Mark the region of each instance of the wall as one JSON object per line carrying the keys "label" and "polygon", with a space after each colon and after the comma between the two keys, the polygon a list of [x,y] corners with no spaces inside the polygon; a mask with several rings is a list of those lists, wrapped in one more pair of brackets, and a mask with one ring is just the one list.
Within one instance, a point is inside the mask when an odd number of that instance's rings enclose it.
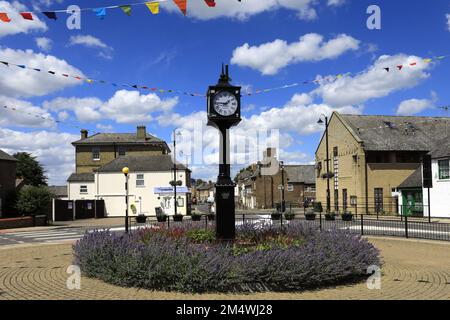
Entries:
{"label": "wall", "polygon": [[[438,160],[433,159],[432,164],[433,186],[430,190],[430,198],[431,202],[430,204],[432,217],[439,217],[450,218],[450,180],[439,180],[438,167]],[[428,206],[428,189],[423,189],[424,204]],[[427,216],[427,214],[424,215]]]}
{"label": "wall", "polygon": [[0,217],[2,213],[2,207],[5,203],[5,196],[11,191],[15,189],[16,167],[16,161],[10,161],[0,160],[0,200],[1,198],[0,205]]}
{"label": "wall", "polygon": [[[142,214],[155,216],[155,208],[160,207],[165,197],[170,197],[171,209],[164,210],[166,214],[173,215],[174,211],[173,194],[159,195],[154,193],[154,187],[170,187],[169,183],[173,178],[173,173],[169,172],[143,172],[144,178],[145,186],[136,186],[136,176],[138,173],[129,173],[129,205],[135,204],[138,213],[142,207]],[[96,188],[98,189],[97,198],[105,200],[105,205],[108,217],[115,216],[121,216],[125,215],[126,208],[125,203],[125,179],[123,173],[102,173],[96,175]],[[186,194],[177,194],[177,199],[180,195],[183,200],[183,206],[177,208],[177,212],[186,215],[187,211],[187,203],[188,199]],[[177,171],[178,179],[182,181],[184,186],[186,186],[186,171]],[[132,214],[131,208],[129,208],[129,214]],[[141,203],[138,201],[141,196]]]}
{"label": "wall", "polygon": [[[95,183],[93,182],[68,182],[68,199],[71,200],[91,200],[95,199],[96,189]],[[81,194],[80,191],[80,186],[85,184],[88,188],[88,192],[86,193]]]}
{"label": "wall", "polygon": [[[119,145],[113,146],[114,145],[107,146],[90,146],[80,145],[76,147],[76,173],[90,173],[95,169],[110,162],[118,157],[118,149]],[[123,146],[126,148],[126,155],[138,156],[155,155],[160,155],[165,154],[162,147],[147,145],[131,145],[127,146]],[[100,160],[92,160],[92,149],[96,147],[100,147]]]}

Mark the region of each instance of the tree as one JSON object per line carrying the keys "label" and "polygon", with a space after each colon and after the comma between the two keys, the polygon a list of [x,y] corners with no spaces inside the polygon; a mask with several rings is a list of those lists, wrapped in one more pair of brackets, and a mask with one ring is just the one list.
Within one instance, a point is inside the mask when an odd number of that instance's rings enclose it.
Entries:
{"label": "tree", "polygon": [[28,153],[24,152],[20,152],[13,155],[18,161],[17,164],[17,171],[16,176],[24,178],[26,185],[39,186],[43,185],[47,185],[47,178],[45,175],[45,171],[42,165],[37,161],[35,157]]}
{"label": "tree", "polygon": [[45,186],[41,186],[37,187],[35,186],[27,185],[20,191],[16,207],[22,215],[31,215],[46,214],[49,205],[53,196],[53,195]]}

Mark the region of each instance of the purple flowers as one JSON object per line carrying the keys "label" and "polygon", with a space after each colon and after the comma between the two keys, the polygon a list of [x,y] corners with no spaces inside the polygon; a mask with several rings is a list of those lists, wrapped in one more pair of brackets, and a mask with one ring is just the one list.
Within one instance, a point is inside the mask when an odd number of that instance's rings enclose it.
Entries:
{"label": "purple flowers", "polygon": [[[211,240],[208,231],[204,235],[197,230],[177,230],[173,232],[158,231],[154,232],[149,230],[129,235],[117,235],[104,230],[87,234],[74,245],[75,264],[79,265],[85,275],[97,278],[116,285],[157,290],[189,292],[195,293],[212,292],[295,291],[345,283],[366,277],[367,267],[371,265],[380,265],[379,251],[361,237],[339,230],[322,232],[297,224],[293,224],[284,230],[268,227],[260,228],[245,226],[237,230],[238,240],[234,245],[225,245]],[[239,240],[247,246],[251,246],[252,250],[240,250]],[[198,240],[204,238],[204,243]],[[190,238],[193,233],[195,238]]]}

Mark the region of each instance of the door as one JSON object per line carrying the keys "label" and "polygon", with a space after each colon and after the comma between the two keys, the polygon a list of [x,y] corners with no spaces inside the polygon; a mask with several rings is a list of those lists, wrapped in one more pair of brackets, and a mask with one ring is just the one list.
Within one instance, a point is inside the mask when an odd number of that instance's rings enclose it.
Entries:
{"label": "door", "polygon": [[343,189],[343,208],[344,214],[347,210],[348,203],[347,200],[348,202],[347,197],[347,189]]}

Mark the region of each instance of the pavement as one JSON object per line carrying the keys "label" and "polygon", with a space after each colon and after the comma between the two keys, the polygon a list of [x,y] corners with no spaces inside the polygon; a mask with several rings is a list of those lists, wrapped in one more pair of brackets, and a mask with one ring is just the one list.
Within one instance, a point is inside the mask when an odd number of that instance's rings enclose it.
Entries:
{"label": "pavement", "polygon": [[365,282],[355,284],[294,293],[290,292],[279,293],[231,294],[187,294],[163,292],[132,288],[125,288],[112,285],[82,276],[80,290],[71,290],[66,287],[71,275],[67,269],[72,263],[73,258],[71,246],[73,242],[68,243],[24,244],[0,247],[0,300],[21,299],[38,300],[42,299],[61,300],[135,299],[174,300],[196,299],[201,300],[224,299],[260,299],[265,300],[288,299],[316,299],[320,300],[329,299],[361,299],[365,300],[380,299],[394,300],[398,299],[419,300],[450,300],[450,244],[442,242],[383,238],[368,238],[380,250],[385,263],[381,271],[381,290],[369,290]]}

